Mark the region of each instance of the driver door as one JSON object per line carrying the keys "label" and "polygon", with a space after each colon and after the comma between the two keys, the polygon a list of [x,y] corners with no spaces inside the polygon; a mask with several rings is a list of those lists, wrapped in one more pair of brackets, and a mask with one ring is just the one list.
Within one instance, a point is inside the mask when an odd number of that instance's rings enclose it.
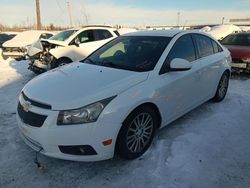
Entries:
{"label": "driver door", "polygon": [[[169,53],[167,58],[160,72],[158,83],[159,84],[157,93],[159,93],[162,99],[158,105],[163,113],[163,125],[164,125],[176,119],[200,103],[201,98],[200,95],[199,90],[201,86],[200,77],[199,73],[200,69],[199,61],[196,60],[196,53],[194,45],[193,40],[190,34],[188,34],[183,36],[178,39]],[[170,63],[174,58],[179,58],[187,60],[192,63],[192,69],[185,71],[170,71]]]}

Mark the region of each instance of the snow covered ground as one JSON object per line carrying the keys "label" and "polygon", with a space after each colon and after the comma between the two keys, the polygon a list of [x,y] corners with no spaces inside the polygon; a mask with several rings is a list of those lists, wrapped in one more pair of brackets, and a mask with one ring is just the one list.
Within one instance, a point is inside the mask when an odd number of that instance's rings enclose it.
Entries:
{"label": "snow covered ground", "polygon": [[24,61],[18,62],[9,60],[7,61],[0,60],[0,171],[0,187],[34,187],[38,188],[47,187],[121,187],[158,187],[183,188],[187,187],[200,188],[226,188],[235,187],[246,188],[250,186],[250,79],[237,77],[232,79],[228,95],[222,103],[216,103],[208,102],[194,110],[165,128],[159,131],[150,150],[142,158],[131,161],[127,161],[117,158],[107,161],[88,163],[73,162],[54,159],[43,156],[39,157],[40,161],[46,166],[46,171],[41,173],[33,162],[35,156],[35,152],[23,143],[19,136],[18,130],[15,118],[15,110],[17,102],[17,96],[24,84],[36,75],[27,70],[28,62]]}

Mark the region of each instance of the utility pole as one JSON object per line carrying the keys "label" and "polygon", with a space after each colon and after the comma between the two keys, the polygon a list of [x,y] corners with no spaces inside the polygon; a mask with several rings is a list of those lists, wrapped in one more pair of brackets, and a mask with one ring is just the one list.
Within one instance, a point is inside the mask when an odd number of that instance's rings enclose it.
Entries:
{"label": "utility pole", "polygon": [[222,26],[224,24],[225,18],[224,16],[222,19]]}
{"label": "utility pole", "polygon": [[41,22],[40,7],[40,0],[36,0],[36,7],[37,21],[37,30],[41,30],[42,28]]}
{"label": "utility pole", "polygon": [[178,12],[177,15],[177,25],[179,28],[180,22],[180,12]]}
{"label": "utility pole", "polygon": [[70,4],[69,1],[67,3],[68,11],[70,22],[70,27],[73,27],[72,17]]}

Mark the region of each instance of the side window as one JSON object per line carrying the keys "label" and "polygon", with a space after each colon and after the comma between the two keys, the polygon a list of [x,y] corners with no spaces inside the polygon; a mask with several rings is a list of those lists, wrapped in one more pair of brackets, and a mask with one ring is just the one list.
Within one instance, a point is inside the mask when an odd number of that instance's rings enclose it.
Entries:
{"label": "side window", "polygon": [[192,35],[185,35],[183,36],[177,40],[170,52],[168,56],[168,60],[170,63],[173,59],[178,58],[184,59],[189,61],[191,62],[195,60],[196,58],[195,50],[191,36]]}
{"label": "side window", "polygon": [[83,43],[95,41],[94,34],[93,30],[87,30],[85,31],[84,31],[79,34],[78,34],[77,38],[79,39],[80,43]]}
{"label": "side window", "polygon": [[223,50],[215,41],[211,39],[213,47],[214,53],[218,53],[223,51]]}
{"label": "side window", "polygon": [[200,58],[201,58],[214,54],[214,51],[212,43],[210,38],[205,36],[196,34],[197,35],[193,35],[197,46],[199,57]]}
{"label": "side window", "polygon": [[113,35],[107,30],[103,30],[99,29],[101,30],[95,30],[95,39],[96,41],[101,40],[107,39],[113,37]]}
{"label": "side window", "polygon": [[191,35],[185,35],[181,37],[175,42],[175,43],[168,55],[159,73],[160,75],[165,73],[169,71],[170,69],[170,63],[173,59],[177,58],[184,59],[190,62],[192,62],[196,60],[196,54],[194,44]]}

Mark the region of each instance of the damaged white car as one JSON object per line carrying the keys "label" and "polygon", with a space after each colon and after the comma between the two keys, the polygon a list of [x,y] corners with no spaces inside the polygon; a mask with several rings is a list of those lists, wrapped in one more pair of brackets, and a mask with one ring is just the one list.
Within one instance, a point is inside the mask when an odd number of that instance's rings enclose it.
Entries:
{"label": "damaged white car", "polygon": [[48,40],[41,40],[40,42],[34,43],[28,52],[28,55],[31,61],[29,69],[36,73],[41,73],[54,68],[76,61],[82,59],[87,56],[100,47],[106,43],[120,35],[117,30],[113,28],[106,26],[89,26],[79,29],[71,29],[63,31],[52,37]]}
{"label": "damaged white car", "polygon": [[13,58],[17,60],[21,60],[26,58],[27,54],[27,52],[32,44],[41,39],[47,39],[54,35],[53,34],[52,32],[46,31],[31,30],[29,31],[25,31],[18,34],[13,38],[3,43],[2,53],[2,57],[5,59],[9,58]]}

